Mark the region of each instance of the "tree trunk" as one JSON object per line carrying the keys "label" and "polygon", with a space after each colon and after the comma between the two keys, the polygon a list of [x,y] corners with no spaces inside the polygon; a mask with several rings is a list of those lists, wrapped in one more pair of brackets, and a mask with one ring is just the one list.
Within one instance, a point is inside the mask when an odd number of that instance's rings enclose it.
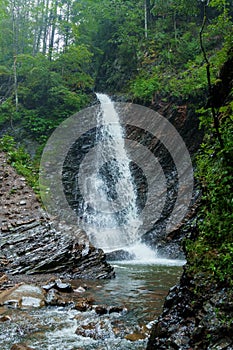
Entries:
{"label": "tree trunk", "polygon": [[[12,22],[13,42],[13,67],[14,85],[15,105],[15,111],[18,112],[18,88],[17,69],[17,65],[18,45],[18,26],[16,13],[17,7],[16,8],[16,3],[14,0],[12,10]],[[13,126],[12,117],[11,119],[11,124],[13,128]]]}
{"label": "tree trunk", "polygon": [[57,15],[57,11],[58,1],[55,1],[54,7],[52,8],[51,13],[51,33],[49,45],[49,59],[51,62],[53,53],[54,47],[54,43],[56,27]]}
{"label": "tree trunk", "polygon": [[145,18],[144,20],[145,24],[145,37],[147,40],[148,36],[148,13],[147,0],[145,0],[144,6],[145,14],[144,12]]}
{"label": "tree trunk", "polygon": [[43,21],[42,19],[43,25],[43,47],[42,51],[44,55],[46,54],[47,50],[48,32],[48,20],[49,4],[49,0],[46,0],[46,5],[44,0],[43,4],[43,8],[45,8],[45,10],[43,14]]}

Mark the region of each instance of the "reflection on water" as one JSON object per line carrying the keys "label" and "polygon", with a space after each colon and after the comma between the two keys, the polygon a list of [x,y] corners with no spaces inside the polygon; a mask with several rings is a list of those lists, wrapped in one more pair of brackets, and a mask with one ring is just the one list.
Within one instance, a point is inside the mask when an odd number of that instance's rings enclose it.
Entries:
{"label": "reflection on water", "polygon": [[[147,325],[160,314],[165,297],[170,287],[176,284],[182,271],[181,266],[143,265],[115,263],[116,278],[109,281],[81,281],[89,287],[82,297],[94,297],[95,304],[108,305],[118,305],[125,306],[128,311],[121,314],[115,313],[99,316],[94,311],[80,312],[69,307],[64,308],[58,307],[48,307],[28,311],[22,310],[7,310],[8,315],[11,317],[11,321],[0,323],[0,338],[1,350],[9,350],[14,342],[24,342],[36,350],[48,349],[49,350],[77,350],[82,349],[86,350],[99,349],[123,350],[132,349],[145,349],[147,340],[137,340],[135,343],[125,339],[125,335],[140,331],[142,327]],[[76,329],[82,327],[83,325],[85,329],[92,327],[95,334],[91,337],[85,337],[75,334]],[[80,280],[71,282],[74,288],[80,287]],[[4,313],[1,308],[0,313]]]}

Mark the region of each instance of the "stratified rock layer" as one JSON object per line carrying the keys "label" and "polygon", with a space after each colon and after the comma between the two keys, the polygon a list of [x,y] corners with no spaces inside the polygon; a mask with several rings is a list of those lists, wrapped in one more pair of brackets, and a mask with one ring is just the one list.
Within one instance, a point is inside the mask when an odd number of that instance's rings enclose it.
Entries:
{"label": "stratified rock layer", "polygon": [[86,234],[75,226],[70,226],[60,223],[56,223],[55,219],[52,221],[42,209],[34,193],[26,184],[25,179],[19,176],[7,163],[5,155],[1,152],[0,157],[0,196],[1,200],[0,223],[0,272],[15,274],[26,274],[53,273],[71,278],[110,278],[114,276],[113,268],[106,262],[104,253],[101,249],[97,249],[90,244]]}

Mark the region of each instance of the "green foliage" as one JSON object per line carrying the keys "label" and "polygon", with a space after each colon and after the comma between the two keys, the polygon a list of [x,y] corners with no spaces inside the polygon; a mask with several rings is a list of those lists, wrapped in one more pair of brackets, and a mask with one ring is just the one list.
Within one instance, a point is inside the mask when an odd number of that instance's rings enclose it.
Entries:
{"label": "green foliage", "polygon": [[18,120],[24,126],[29,135],[36,138],[42,144],[55,127],[56,127],[66,118],[77,112],[88,104],[90,100],[88,95],[85,93],[85,89],[92,87],[93,81],[89,75],[84,70],[85,63],[91,57],[90,53],[83,47],[78,48],[71,48],[72,54],[66,53],[58,57],[55,61],[51,62],[42,54],[38,54],[34,56],[22,54],[18,56],[18,89],[19,107],[16,113],[14,102],[14,96],[8,99],[0,105],[0,123],[12,121],[13,125]]}
{"label": "green foliage", "polygon": [[9,98],[0,105],[0,126],[4,124],[6,122],[10,121],[10,120],[14,115],[15,117],[15,107],[11,98]]}
{"label": "green foliage", "polygon": [[8,135],[4,135],[0,140],[0,151],[6,152],[8,162],[14,167],[18,174],[24,176],[27,182],[34,190],[39,195],[38,172],[38,171],[32,161],[29,154],[25,150],[23,146],[18,146],[13,137]]}
{"label": "green foliage", "polygon": [[55,69],[61,74],[62,78],[68,88],[69,87],[72,91],[78,91],[79,89],[83,90],[87,88],[91,88],[93,85],[93,80],[88,73],[90,69],[90,64],[92,56],[91,52],[89,51],[85,44],[81,45],[72,45],[61,55],[55,60],[54,65]]}
{"label": "green foliage", "polygon": [[191,270],[195,272],[202,270],[217,280],[224,281],[233,284],[233,247],[232,238],[233,216],[233,200],[232,196],[233,190],[233,176],[232,172],[233,156],[233,103],[231,100],[228,104],[220,109],[221,117],[221,127],[220,129],[224,145],[224,149],[220,149],[218,144],[213,137],[214,130],[208,115],[202,117],[202,124],[207,127],[206,138],[199,155],[197,158],[197,176],[201,184],[203,192],[202,201],[202,208],[200,213],[199,230],[199,235],[196,241],[186,241],[186,248],[188,252],[188,257],[191,264]]}
{"label": "green foliage", "polygon": [[[135,89],[138,85],[142,87],[142,97],[141,102],[145,100],[143,93],[144,91],[146,96],[149,89],[152,95],[158,93],[162,96],[172,96],[183,100],[187,100],[193,97],[202,95],[207,89],[206,68],[200,46],[200,42],[199,33],[203,19],[201,10],[202,4],[197,2],[180,0],[172,1],[155,1],[152,9],[153,19],[149,34],[150,36],[149,47],[145,43],[141,44],[141,50],[138,63],[138,72],[132,76],[129,86],[130,93],[135,97]],[[210,63],[212,84],[217,79],[219,70],[226,58],[226,54],[232,42],[233,31],[232,28],[232,19],[230,15],[230,1],[211,1],[207,11],[208,20],[206,24],[203,36],[204,44]],[[159,90],[155,83],[155,91],[151,91],[151,79],[146,78],[151,76],[151,70],[156,66],[156,74],[159,84]],[[152,47],[154,52],[153,61],[149,59]],[[146,77],[143,82],[142,76]]]}
{"label": "green foliage", "polygon": [[133,98],[134,98],[138,99],[144,103],[146,103],[151,102],[151,101],[153,97],[154,93],[160,90],[160,84],[155,70],[150,74],[142,74],[137,76],[134,81],[132,81],[130,88]]}

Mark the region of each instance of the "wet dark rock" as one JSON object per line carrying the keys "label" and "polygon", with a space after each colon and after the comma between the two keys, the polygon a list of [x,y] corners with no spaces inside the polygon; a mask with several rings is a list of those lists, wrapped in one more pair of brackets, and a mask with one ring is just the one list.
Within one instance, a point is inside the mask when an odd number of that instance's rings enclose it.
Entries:
{"label": "wet dark rock", "polygon": [[117,312],[115,313],[121,313],[127,310],[126,309],[126,308],[122,306],[110,306],[108,311],[109,313],[109,314]]}
{"label": "wet dark rock", "polygon": [[84,312],[88,310],[91,310],[92,309],[92,305],[94,300],[90,298],[82,298],[76,303],[74,308],[79,311]]}
{"label": "wet dark rock", "polygon": [[100,305],[96,305],[98,306],[94,306],[93,308],[98,315],[103,315],[108,313],[108,307],[106,306]]}
{"label": "wet dark rock", "polygon": [[196,350],[203,349],[233,349],[233,344],[231,320],[233,319],[233,311],[231,307],[227,308],[227,304],[231,304],[233,296],[230,288],[222,288],[222,286],[217,285],[207,276],[188,276],[185,269],[181,279],[180,284],[170,289],[170,291],[165,301],[162,315],[158,319],[152,328],[151,335],[147,346],[147,350],[158,349],[171,350],[176,349],[187,350],[192,349]]}
{"label": "wet dark rock", "polygon": [[[73,227],[73,233],[70,227],[63,227],[61,232],[59,227],[55,227],[51,223],[37,222],[31,227],[24,227],[24,233],[22,234],[16,228],[9,233],[2,233],[1,238],[0,248],[9,262],[3,267],[3,271],[13,275],[18,274],[24,274],[53,273],[72,278],[88,278],[97,279],[110,278],[114,276],[113,268],[105,261],[105,255],[101,249],[97,249],[90,244],[87,239],[83,239],[83,232]],[[61,289],[65,288],[60,284]],[[59,288],[58,284],[56,288]]]}
{"label": "wet dark rock", "polygon": [[129,252],[125,250],[121,249],[122,250],[117,250],[110,252],[106,253],[106,257],[108,261],[116,261],[131,260],[135,259],[135,254]]}

